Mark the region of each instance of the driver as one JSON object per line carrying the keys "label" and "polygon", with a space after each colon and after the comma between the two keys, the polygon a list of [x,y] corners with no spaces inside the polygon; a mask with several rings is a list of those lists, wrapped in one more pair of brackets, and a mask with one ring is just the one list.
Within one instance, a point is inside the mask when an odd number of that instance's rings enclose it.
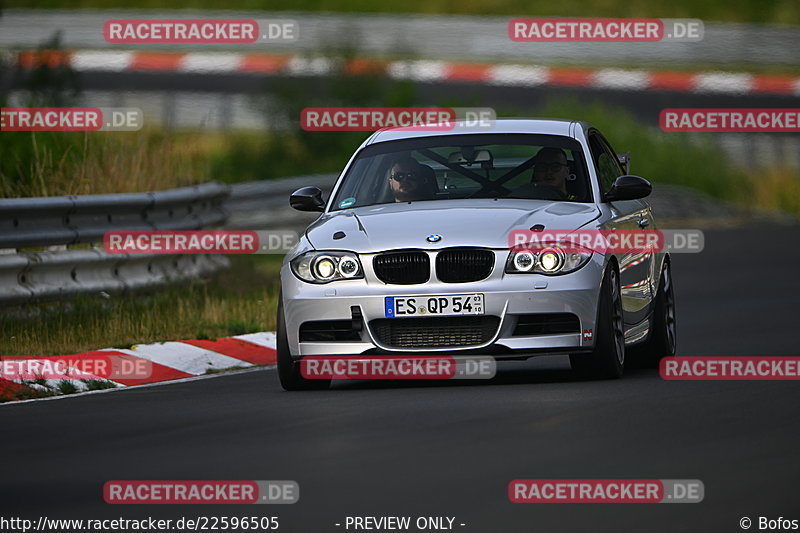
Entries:
{"label": "driver", "polygon": [[566,154],[562,149],[553,147],[544,147],[537,153],[534,168],[532,180],[535,185],[542,185],[551,187],[559,191],[565,200],[575,200],[574,195],[569,194],[566,188],[566,181],[570,174],[570,170],[567,160]]}
{"label": "driver", "polygon": [[392,166],[389,174],[388,181],[396,202],[407,202],[427,199],[429,197],[421,165],[413,157],[401,157]]}

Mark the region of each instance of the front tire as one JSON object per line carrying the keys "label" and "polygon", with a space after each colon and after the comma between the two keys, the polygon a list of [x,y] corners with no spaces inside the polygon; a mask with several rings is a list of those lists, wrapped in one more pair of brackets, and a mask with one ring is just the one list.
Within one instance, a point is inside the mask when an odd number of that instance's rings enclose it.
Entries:
{"label": "front tire", "polygon": [[581,354],[570,355],[570,362],[573,370],[577,372],[580,376],[589,379],[617,379],[623,376],[625,357],[624,325],[621,293],[619,279],[619,275],[613,265],[609,265],[604,275],[599,302],[599,306],[596,324],[596,337],[595,346],[591,355]]}
{"label": "front tire", "polygon": [[279,300],[277,316],[276,347],[276,355],[279,379],[282,387],[287,391],[310,390],[323,390],[329,388],[331,380],[319,379],[307,379],[302,376],[299,363],[292,360],[288,342],[281,294]]}
{"label": "front tire", "polygon": [[649,368],[657,368],[662,358],[675,356],[676,350],[677,330],[673,279],[671,273],[670,261],[666,260],[662,269],[654,307],[653,327],[647,340],[643,343],[635,347],[636,360],[641,366]]}

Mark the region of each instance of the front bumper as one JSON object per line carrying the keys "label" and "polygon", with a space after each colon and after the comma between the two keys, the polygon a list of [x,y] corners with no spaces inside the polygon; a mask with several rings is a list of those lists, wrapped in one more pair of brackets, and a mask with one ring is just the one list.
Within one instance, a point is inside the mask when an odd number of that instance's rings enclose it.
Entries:
{"label": "front bumper", "polygon": [[[427,283],[415,285],[389,285],[379,281],[370,268],[371,260],[362,257],[366,279],[339,281],[321,285],[305,283],[295,277],[287,262],[283,266],[281,273],[284,312],[289,348],[293,357],[312,355],[350,355],[368,353],[447,353],[456,354],[477,353],[509,358],[551,353],[573,353],[591,350],[594,344],[594,330],[604,263],[602,254],[594,254],[589,263],[576,272],[558,276],[546,276],[538,274],[504,274],[504,260],[498,260],[490,277],[474,283],[443,283],[432,279]],[[374,320],[385,319],[385,296],[418,296],[480,293],[484,295],[485,316],[499,317],[499,325],[493,335],[479,344],[440,348],[400,348],[382,343],[370,323]],[[353,320],[354,312],[364,318],[358,340],[314,342],[300,342],[300,326],[309,321]],[[514,334],[520,315],[571,313],[579,319],[579,330],[574,333],[524,335]],[[395,322],[409,319],[394,317]]]}

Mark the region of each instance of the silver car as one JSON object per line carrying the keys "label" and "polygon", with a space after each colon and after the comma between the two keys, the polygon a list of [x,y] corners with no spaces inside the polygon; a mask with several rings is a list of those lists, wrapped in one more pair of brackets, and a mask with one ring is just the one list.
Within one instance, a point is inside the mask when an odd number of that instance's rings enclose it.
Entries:
{"label": "silver car", "polygon": [[635,230],[656,228],[650,206],[643,200],[652,190],[647,180],[628,174],[628,154],[617,154],[598,130],[582,121],[499,118],[491,127],[471,128],[459,123],[447,131],[383,130],[373,134],[354,152],[326,203],[317,187],[303,187],[290,197],[292,208],[323,213],[307,229],[282,265],[277,328],[277,356],[280,381],[286,390],[327,388],[330,381],[304,378],[298,364],[303,356],[460,354],[522,360],[538,355],[569,354],[573,369],[588,378],[618,378],[631,355],[650,365],[676,352],[675,308],[669,255],[655,251],[563,251],[557,246],[532,252],[516,250],[508,237],[516,230]]}

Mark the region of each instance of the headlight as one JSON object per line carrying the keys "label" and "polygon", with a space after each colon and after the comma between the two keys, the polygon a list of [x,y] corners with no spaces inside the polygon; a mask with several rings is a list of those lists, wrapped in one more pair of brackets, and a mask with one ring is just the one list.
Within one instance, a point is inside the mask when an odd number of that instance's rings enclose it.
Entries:
{"label": "headlight", "polygon": [[342,276],[346,278],[353,278],[358,276],[361,267],[357,259],[352,257],[347,256],[342,258],[339,262],[338,269]]}
{"label": "headlight", "polygon": [[522,252],[520,253],[514,254],[513,263],[514,268],[521,272],[525,272],[530,271],[534,267],[536,258],[534,254],[530,252]]}
{"label": "headlight", "polygon": [[290,263],[292,271],[299,279],[311,283],[326,283],[338,280],[363,278],[363,271],[357,255],[350,252],[330,252],[312,251],[301,255],[293,259]]}
{"label": "headlight", "polygon": [[557,272],[562,266],[564,262],[564,255],[563,251],[557,248],[547,248],[538,253],[538,265],[541,271],[549,274]]}
{"label": "headlight", "polygon": [[336,275],[337,266],[335,260],[328,256],[319,256],[311,260],[311,269],[313,277],[322,281],[329,281]]}
{"label": "headlight", "polygon": [[511,252],[507,261],[505,273],[537,273],[547,275],[556,275],[565,274],[577,270],[586,264],[592,256],[592,251],[572,245],[566,250],[558,246],[550,246],[534,251]]}

